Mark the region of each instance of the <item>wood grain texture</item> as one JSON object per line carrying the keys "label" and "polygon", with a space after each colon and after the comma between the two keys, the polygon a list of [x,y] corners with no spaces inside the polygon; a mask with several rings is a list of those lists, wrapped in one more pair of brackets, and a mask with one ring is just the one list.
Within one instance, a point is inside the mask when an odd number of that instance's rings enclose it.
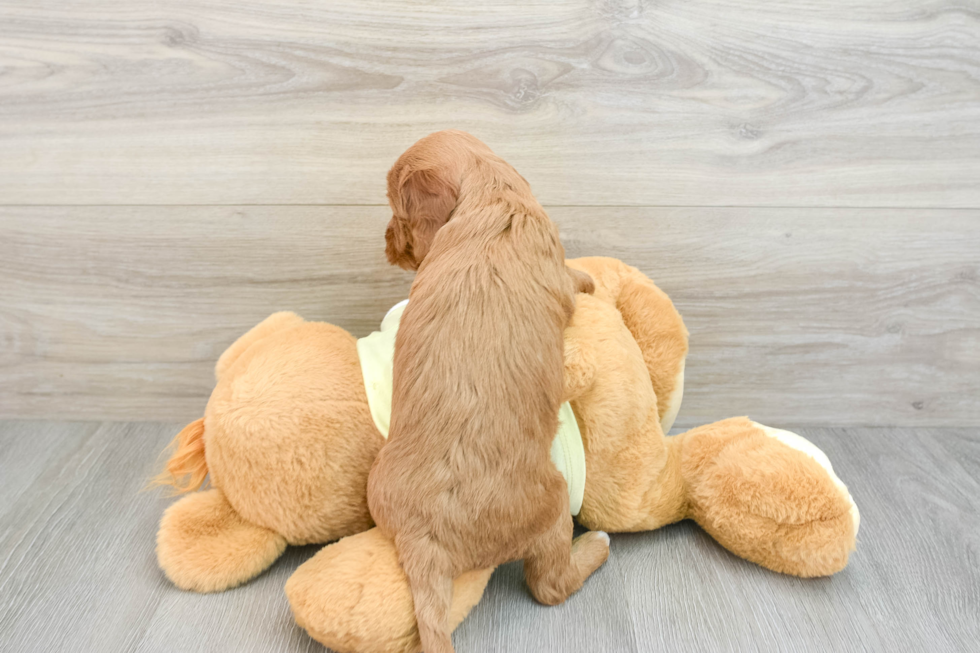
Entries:
{"label": "wood grain texture", "polygon": [[[670,294],[692,333],[685,398],[677,423],[689,426],[739,414],[782,424],[980,424],[980,212],[971,210],[556,208],[550,214],[560,225],[568,256],[611,255],[639,267]],[[411,276],[384,262],[381,235],[389,215],[383,207],[24,207],[0,209],[0,416],[191,420],[200,416],[213,384],[213,364],[227,345],[273,311],[289,309],[309,318],[336,323],[360,337],[375,329],[387,309],[407,295]]]}
{"label": "wood grain texture", "polygon": [[1,448],[19,444],[23,454],[14,459],[5,459],[0,474],[5,478],[20,465],[32,465],[34,457],[49,459],[43,470],[0,517],[0,646],[4,651],[102,650],[109,651],[131,650],[160,599],[161,573],[156,569],[153,556],[155,524],[165,503],[151,494],[137,495],[146,480],[157,447],[164,445],[172,429],[160,426],[118,425],[61,425],[57,440],[32,438],[46,426],[14,423],[0,427]]}
{"label": "wood grain texture", "polygon": [[[492,578],[483,600],[454,634],[457,651],[526,652],[761,651],[815,652],[876,651],[972,651],[979,637],[980,573],[975,560],[980,541],[980,481],[965,470],[980,468],[980,440],[975,429],[806,428],[800,432],[826,452],[862,511],[858,550],[844,571],[830,578],[804,580],[772,573],[729,554],[688,521],[650,533],[613,535],[610,559],[566,604],[552,608],[536,605],[523,584],[520,563],[503,566]],[[0,478],[9,479],[21,468],[39,469],[0,515],[0,652],[23,653],[55,651],[309,652],[324,650],[293,623],[282,587],[295,568],[318,550],[316,546],[293,548],[266,573],[242,588],[207,596],[176,590],[156,568],[153,546],[157,522],[168,501],[152,493],[137,493],[157,454],[180,425],[0,422]]]}
{"label": "wood grain texture", "polygon": [[407,295],[411,277],[389,267],[383,257],[385,212],[379,208],[171,208],[104,208],[0,209],[0,329],[5,346],[0,354],[0,412],[31,416],[75,415],[91,418],[126,415],[131,419],[186,419],[201,412],[213,385],[213,366],[221,352],[240,335],[276,310],[293,310],[310,319],[325,320],[365,334],[377,326],[380,307],[392,305]]}
{"label": "wood grain texture", "polygon": [[829,0],[818,3],[759,0],[664,1],[624,0],[542,0],[496,3],[367,0],[227,2],[223,0],[155,0],[63,2],[52,0],[6,0],[0,7],[0,203],[13,204],[382,204],[384,173],[402,149],[424,134],[446,127],[464,128],[482,137],[526,175],[545,204],[980,207],[980,14],[973,0]]}
{"label": "wood grain texture", "polygon": [[677,424],[691,426],[743,413],[761,421],[798,425],[831,424],[928,424],[954,426],[980,422],[980,211],[725,209],[566,209],[551,211],[561,226],[569,255],[604,255],[619,258],[640,268],[672,297],[691,333],[684,399]]}

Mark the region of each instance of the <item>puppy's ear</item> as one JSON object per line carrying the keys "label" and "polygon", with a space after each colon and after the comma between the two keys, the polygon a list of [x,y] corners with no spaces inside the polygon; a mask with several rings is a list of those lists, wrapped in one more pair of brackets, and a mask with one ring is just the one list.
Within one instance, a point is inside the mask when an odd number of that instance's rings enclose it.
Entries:
{"label": "puppy's ear", "polygon": [[432,169],[423,169],[410,172],[402,179],[396,194],[398,201],[394,208],[396,213],[389,225],[386,235],[386,254],[390,262],[407,269],[417,269],[427,254],[438,230],[448,222],[457,203],[459,190],[458,183],[451,181],[447,175]]}
{"label": "puppy's ear", "polygon": [[386,247],[385,251],[388,262],[410,271],[417,269],[418,265],[413,255],[413,251],[409,236],[409,232],[405,220],[393,215],[385,232]]}

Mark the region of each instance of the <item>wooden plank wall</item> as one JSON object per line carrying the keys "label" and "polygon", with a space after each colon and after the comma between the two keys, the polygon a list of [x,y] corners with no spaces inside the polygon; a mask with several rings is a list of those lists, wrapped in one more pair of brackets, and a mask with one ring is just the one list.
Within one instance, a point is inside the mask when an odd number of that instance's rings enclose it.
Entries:
{"label": "wooden plank wall", "polygon": [[179,421],[199,416],[210,389],[213,360],[234,338],[270,312],[286,308],[367,334],[387,307],[405,295],[411,278],[383,262],[384,173],[403,148],[429,131],[452,126],[476,133],[517,166],[560,224],[569,255],[613,255],[642,269],[671,294],[692,332],[687,391],[679,425],[744,413],[778,424],[980,425],[980,12],[966,0],[829,1],[813,5],[761,0],[682,2],[535,0],[513,3],[266,0],[259,2],[9,0],[0,5],[0,416]]}

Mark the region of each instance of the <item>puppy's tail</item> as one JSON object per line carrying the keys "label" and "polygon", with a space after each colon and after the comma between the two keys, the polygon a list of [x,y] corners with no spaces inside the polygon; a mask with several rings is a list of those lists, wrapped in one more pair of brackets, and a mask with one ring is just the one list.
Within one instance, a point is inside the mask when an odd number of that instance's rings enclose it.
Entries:
{"label": "puppy's tail", "polygon": [[413,598],[422,651],[426,653],[454,653],[449,624],[449,619],[453,593],[453,579],[451,574],[436,570],[442,565],[433,564],[429,561],[413,561],[403,565],[408,578]]}
{"label": "puppy's tail", "polygon": [[149,481],[147,489],[160,486],[167,486],[173,489],[175,495],[198,490],[204,485],[208,472],[208,468],[205,455],[204,432],[204,418],[192,422],[181,430],[167,448],[173,451],[162,472]]}

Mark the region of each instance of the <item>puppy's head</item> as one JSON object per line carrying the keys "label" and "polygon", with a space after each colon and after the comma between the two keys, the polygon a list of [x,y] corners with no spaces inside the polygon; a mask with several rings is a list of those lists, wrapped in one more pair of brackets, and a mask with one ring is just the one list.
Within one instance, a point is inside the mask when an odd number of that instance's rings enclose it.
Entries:
{"label": "puppy's head", "polygon": [[420,140],[402,154],[388,173],[388,197],[393,213],[386,232],[386,255],[389,262],[408,270],[416,270],[427,254],[438,230],[449,221],[459,198],[462,177],[478,156],[493,155],[489,148],[476,138],[464,132],[453,130],[447,130],[432,134]]}

